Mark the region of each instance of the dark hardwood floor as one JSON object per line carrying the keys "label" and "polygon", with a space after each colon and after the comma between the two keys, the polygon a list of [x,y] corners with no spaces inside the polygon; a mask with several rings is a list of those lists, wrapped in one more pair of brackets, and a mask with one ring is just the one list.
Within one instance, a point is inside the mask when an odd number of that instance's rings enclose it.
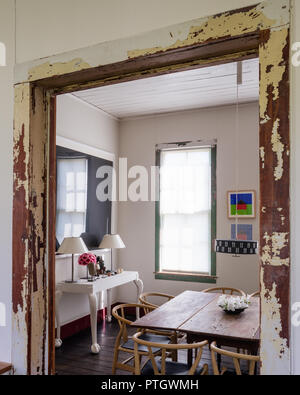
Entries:
{"label": "dark hardwood floor", "polygon": [[[98,323],[98,341],[102,349],[98,355],[95,355],[90,352],[91,340],[91,336],[90,329],[81,332],[65,340],[61,348],[56,350],[56,370],[58,375],[111,375],[112,369],[113,354],[115,341],[119,328],[117,321],[113,319],[112,323],[102,322]],[[212,374],[212,370],[209,351],[207,347],[204,351],[201,364],[207,363],[209,366],[209,374]],[[225,366],[229,371],[233,371],[232,361],[222,358],[222,367]],[[179,360],[186,363],[186,352],[179,353]],[[128,375],[127,372],[118,370],[116,375]],[[125,354],[124,359],[128,357],[128,354]]]}

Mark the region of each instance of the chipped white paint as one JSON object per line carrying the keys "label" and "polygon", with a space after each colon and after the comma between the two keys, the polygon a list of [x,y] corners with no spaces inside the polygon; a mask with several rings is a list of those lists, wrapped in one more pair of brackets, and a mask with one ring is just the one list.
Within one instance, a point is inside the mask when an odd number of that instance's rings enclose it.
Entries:
{"label": "chipped white paint", "polygon": [[[29,125],[30,103],[30,88],[28,82],[27,84],[23,84],[15,86],[15,104],[14,127],[14,144],[18,141],[22,135],[22,127],[24,131],[23,149],[25,154],[24,165],[25,163],[25,180],[16,179],[16,175],[14,172],[14,181],[16,190],[24,189],[26,204],[26,210],[29,206],[28,164],[29,162]],[[28,276],[27,274],[20,285],[21,292],[22,308],[19,304],[17,307],[17,312],[12,314],[12,360],[14,368],[14,372],[17,374],[27,374],[27,355],[28,337],[26,319],[26,315],[28,288]],[[25,272],[29,265],[29,256],[26,252],[24,263]],[[14,160],[17,160],[21,151],[17,150],[14,153]],[[28,251],[28,240],[24,239],[25,251]]]}
{"label": "chipped white paint", "polygon": [[[29,126],[30,98],[30,93],[29,84],[20,84],[15,87],[15,103],[14,126],[14,144],[19,141],[22,135],[22,125],[24,125],[23,148],[25,153],[25,157],[24,164],[27,172],[28,171],[29,155],[29,134],[27,130]],[[14,180],[16,191],[23,187],[28,197],[28,193],[27,182],[17,178],[14,172]],[[18,160],[20,154],[18,146],[18,150],[14,150],[14,161]],[[26,198],[27,207],[28,209],[28,201]],[[26,179],[28,175],[26,172]]]}
{"label": "chipped white paint", "polygon": [[261,301],[261,329],[264,334],[263,340],[261,343],[261,347],[260,354],[262,361],[268,361],[262,364],[261,373],[263,375],[282,375],[289,374],[290,370],[290,354],[287,339],[283,339],[281,336],[282,326],[280,312],[282,306],[276,295],[276,284],[273,283],[271,292],[264,287],[263,269],[261,272],[262,296]]}
{"label": "chipped white paint", "polygon": [[260,154],[262,165],[262,169],[264,169],[265,165],[265,149],[264,147],[260,147]]}
{"label": "chipped white paint", "polygon": [[261,259],[264,265],[280,266],[284,265],[289,267],[290,262],[289,258],[282,259],[280,256],[282,250],[287,247],[289,234],[287,233],[282,233],[274,232],[271,236],[265,233],[264,238],[266,243],[262,250],[262,255]]}
{"label": "chipped white paint", "polygon": [[286,217],[282,215],[279,217],[281,218],[282,226],[286,225],[285,224]]}
{"label": "chipped white paint", "polygon": [[[21,64],[17,64],[15,70],[15,83],[30,81],[52,76],[85,69],[88,67],[96,67],[123,61],[134,57],[189,45],[200,43],[208,39],[218,38],[228,36],[235,36],[243,34],[285,25],[289,23],[289,0],[268,0],[257,5],[254,11],[250,12],[240,13],[230,16],[227,12],[216,18],[210,17],[197,19],[169,27],[150,32],[145,33],[139,36],[112,41],[73,51]],[[205,27],[207,22],[210,27]],[[196,33],[203,29],[200,33]]]}
{"label": "chipped white paint", "polygon": [[269,93],[269,88],[272,88],[272,96],[274,101],[278,99],[279,95],[279,85],[288,66],[283,61],[283,52],[287,44],[288,32],[289,32],[288,27],[279,29],[275,28],[271,30],[270,36],[267,42],[261,45],[259,57],[260,57],[260,68],[261,72],[260,87],[260,113],[261,123],[266,123],[266,116]]}
{"label": "chipped white paint", "polygon": [[280,123],[278,118],[274,123],[271,140],[272,147],[272,151],[276,154],[277,158],[277,165],[274,170],[274,176],[276,181],[278,181],[282,178],[283,174],[283,159],[284,145],[281,141],[281,137],[278,131]]}
{"label": "chipped white paint", "polygon": [[14,371],[15,374],[20,375],[26,375],[27,357],[27,352],[28,338],[27,334],[25,316],[21,310],[19,305],[18,310],[18,314],[12,316],[12,332],[20,335],[17,337],[14,336],[12,346],[12,356]]}

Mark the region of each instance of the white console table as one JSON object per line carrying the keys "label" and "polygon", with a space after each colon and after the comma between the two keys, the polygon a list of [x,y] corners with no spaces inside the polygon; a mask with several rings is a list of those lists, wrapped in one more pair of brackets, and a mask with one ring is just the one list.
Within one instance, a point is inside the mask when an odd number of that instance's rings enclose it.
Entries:
{"label": "white console table", "polygon": [[[97,314],[98,310],[97,301],[97,294],[104,291],[107,291],[107,321],[111,322],[111,289],[127,283],[134,282],[137,288],[137,301],[140,295],[143,291],[143,283],[139,276],[138,272],[130,271],[123,271],[125,272],[108,277],[100,278],[93,282],[89,282],[86,280],[80,280],[76,283],[69,283],[61,282],[56,285],[56,312],[57,334],[55,342],[55,347],[58,348],[62,345],[61,332],[60,309],[59,311],[60,301],[63,293],[82,294],[88,295],[90,308],[91,331],[92,337],[92,342],[91,351],[95,354],[99,353],[100,347],[97,341]],[[137,310],[137,317],[138,315],[138,308]]]}

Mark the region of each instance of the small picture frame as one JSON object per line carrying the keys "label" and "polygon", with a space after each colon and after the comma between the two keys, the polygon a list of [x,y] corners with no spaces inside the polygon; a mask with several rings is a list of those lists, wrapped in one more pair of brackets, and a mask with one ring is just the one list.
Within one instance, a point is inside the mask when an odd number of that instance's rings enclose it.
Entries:
{"label": "small picture frame", "polygon": [[[251,241],[253,240],[253,228],[252,224],[231,224],[231,240]],[[237,233],[236,231],[237,228]]]}
{"label": "small picture frame", "polygon": [[229,191],[227,199],[228,199],[228,218],[230,219],[239,218],[243,218],[247,219],[256,217],[256,192],[253,190],[245,191]]}

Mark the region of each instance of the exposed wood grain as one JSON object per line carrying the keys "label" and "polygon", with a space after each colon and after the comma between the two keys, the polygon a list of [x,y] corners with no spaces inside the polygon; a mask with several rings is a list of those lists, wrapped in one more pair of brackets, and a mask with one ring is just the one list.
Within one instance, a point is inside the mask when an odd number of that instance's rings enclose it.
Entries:
{"label": "exposed wood grain", "polygon": [[[51,375],[55,373],[55,260],[56,240],[56,236],[55,232],[51,231],[48,234],[48,309],[49,313],[48,326],[49,335],[48,356],[49,374]],[[56,228],[56,97],[50,97],[50,125],[49,148],[49,175],[48,214],[48,229],[52,230]]]}
{"label": "exposed wood grain", "polygon": [[1,375],[8,372],[12,369],[12,365],[7,363],[1,362],[0,363],[0,375]]}
{"label": "exposed wood grain", "polygon": [[179,328],[185,321],[191,318],[191,317],[217,297],[219,295],[213,294],[190,291],[186,291],[164,304],[157,309],[138,320],[133,323],[134,327],[158,328],[162,329],[175,330]]}
{"label": "exposed wood grain", "polygon": [[216,338],[223,338],[239,340],[252,341],[257,342],[257,332],[259,328],[259,298],[252,298],[250,307],[245,311],[239,315],[230,315],[223,312],[220,307],[217,306],[217,300],[214,300],[202,309],[183,325],[179,327],[180,331],[196,334],[204,338],[207,336]]}
{"label": "exposed wood grain", "polygon": [[[116,77],[118,83],[120,74],[127,74],[138,73],[134,79],[138,79],[138,75],[145,77],[149,74],[145,70],[152,70],[165,67],[173,67],[182,63],[194,62],[197,59],[207,59],[206,66],[211,58],[219,58],[219,65],[227,61],[223,58],[234,53],[243,52],[246,59],[257,56],[257,52],[259,36],[257,32],[237,37],[230,37],[195,46],[184,48],[180,48],[161,53],[143,56],[99,67],[92,68],[59,76],[48,78],[38,81],[38,84],[46,88],[62,89],[77,84],[73,90],[83,89],[81,86],[92,81],[102,80],[107,78]],[[186,65],[181,69],[188,69]],[[193,68],[192,63],[189,67]],[[171,72],[168,69],[167,73]],[[145,71],[144,75],[141,74]]]}

